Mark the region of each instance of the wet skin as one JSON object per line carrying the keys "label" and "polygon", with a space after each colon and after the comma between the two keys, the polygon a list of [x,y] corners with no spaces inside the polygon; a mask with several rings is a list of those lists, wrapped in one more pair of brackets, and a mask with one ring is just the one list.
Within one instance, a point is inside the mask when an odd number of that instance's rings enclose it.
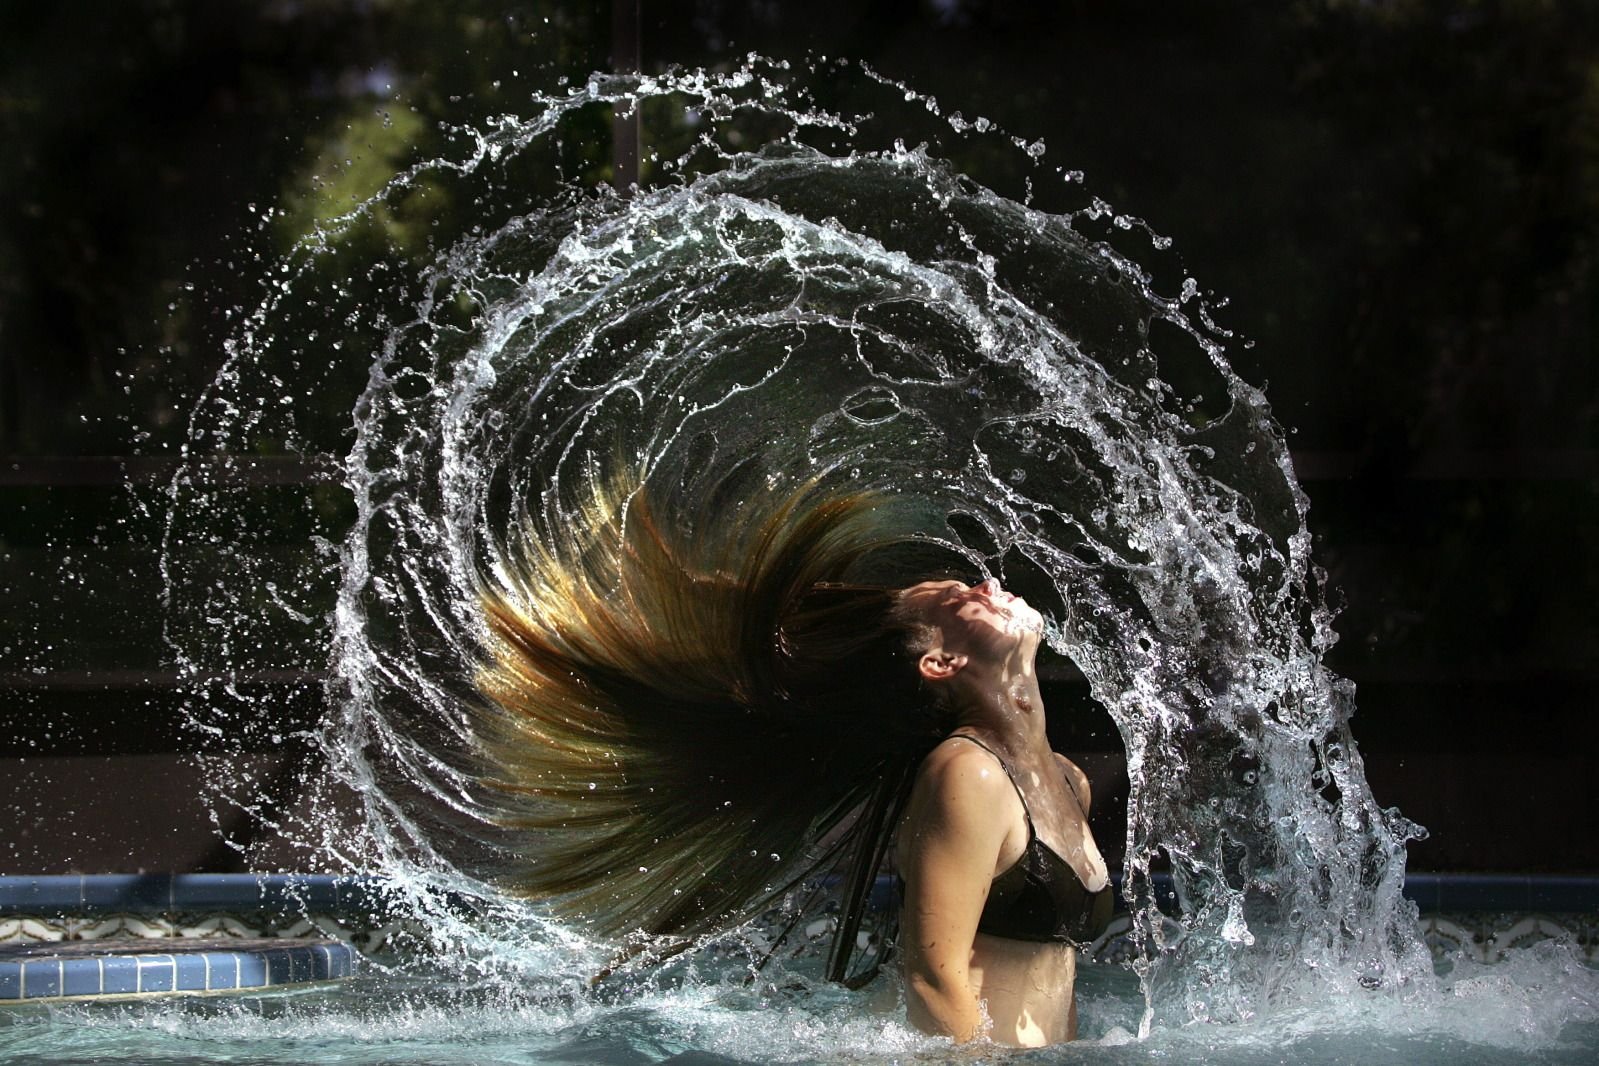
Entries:
{"label": "wet skin", "polygon": [[[1027,810],[1040,840],[1067,861],[1091,892],[1108,882],[1108,872],[1087,825],[1088,783],[1079,768],[1049,749],[1033,662],[1042,629],[1038,613],[991,581],[972,586],[952,582],[925,582],[906,591],[904,600],[938,635],[917,666],[928,685],[940,686],[960,725],[923,763],[899,829],[898,865],[906,885],[901,944],[910,1022],[927,1032],[949,1035],[959,1042],[982,1036],[1012,1046],[1039,1046],[1075,1038],[1074,984],[1077,949],[1073,945],[1012,940],[976,931],[992,880],[1019,861],[1028,844]],[[1015,788],[995,754],[1004,758],[1015,777]],[[1016,789],[1027,795],[1026,812]]]}

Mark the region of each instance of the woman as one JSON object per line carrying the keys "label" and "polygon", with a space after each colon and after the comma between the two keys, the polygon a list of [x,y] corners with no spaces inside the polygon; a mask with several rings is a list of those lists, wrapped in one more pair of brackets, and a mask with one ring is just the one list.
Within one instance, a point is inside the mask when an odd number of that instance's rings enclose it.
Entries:
{"label": "woman", "polygon": [[1081,770],[1049,748],[1034,662],[1043,621],[1037,612],[990,580],[973,587],[947,580],[918,584],[903,593],[903,604],[933,632],[917,661],[918,672],[954,712],[956,727],[921,765],[902,824],[897,852],[905,890],[900,938],[911,1022],[963,1042],[984,1031],[996,1042],[1032,1047],[1076,1038],[1075,943],[1093,940],[1106,927],[1112,902],[1108,872],[1088,828],[1089,784]]}
{"label": "woman", "polygon": [[750,492],[719,483],[706,492],[649,487],[643,478],[593,479],[580,499],[522,519],[510,540],[493,546],[480,591],[485,625],[474,730],[498,825],[526,832],[494,874],[507,887],[542,899],[595,933],[697,936],[749,919],[816,874],[845,862],[849,869],[828,974],[845,981],[868,894],[898,824],[905,910],[903,945],[911,1021],[928,1031],[1032,1045],[1072,1037],[1073,949],[1064,937],[1083,935],[1084,921],[1056,921],[1064,867],[1108,905],[1104,867],[1086,827],[1087,785],[1080,772],[1049,753],[1033,663],[1041,628],[1038,614],[993,584],[863,582],[905,564],[892,561],[909,538],[888,532],[894,501],[874,494],[835,494],[812,482],[784,495],[759,482]]}

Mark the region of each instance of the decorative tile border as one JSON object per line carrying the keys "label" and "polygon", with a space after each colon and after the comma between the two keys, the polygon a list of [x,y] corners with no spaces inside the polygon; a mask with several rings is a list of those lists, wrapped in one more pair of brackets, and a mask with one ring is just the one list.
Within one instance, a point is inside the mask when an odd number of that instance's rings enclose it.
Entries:
{"label": "decorative tile border", "polygon": [[26,915],[0,916],[0,949],[12,943],[57,943],[209,939],[261,939],[292,940],[322,937],[340,942],[368,956],[382,951],[397,933],[419,931],[414,921],[399,919],[382,922],[322,914],[296,915],[236,912],[180,915],[97,914],[92,916]]}
{"label": "decorative tile border", "polygon": [[103,997],[133,997],[182,993],[226,993],[329,982],[350,976],[355,971],[357,954],[348,944],[324,940],[233,940],[199,939],[172,943],[171,950],[159,951],[146,941],[41,943],[0,945],[0,1006]]}
{"label": "decorative tile border", "polygon": [[415,923],[391,913],[381,878],[295,874],[156,874],[136,875],[0,876],[0,943],[191,939],[208,937],[289,939],[330,938],[368,955],[383,949],[397,932],[416,929]]}
{"label": "decorative tile border", "polygon": [[1599,964],[1599,914],[1557,914],[1483,913],[1423,916],[1422,931],[1435,959],[1458,957],[1486,963],[1501,962],[1509,952],[1545,940],[1559,940],[1569,944],[1577,955],[1589,964]]}

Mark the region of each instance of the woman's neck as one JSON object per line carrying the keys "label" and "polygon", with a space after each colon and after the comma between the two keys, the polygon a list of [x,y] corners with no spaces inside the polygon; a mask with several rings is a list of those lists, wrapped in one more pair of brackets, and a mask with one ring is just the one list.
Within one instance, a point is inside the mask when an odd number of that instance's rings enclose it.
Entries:
{"label": "woman's neck", "polygon": [[990,671],[974,671],[966,677],[957,698],[957,727],[979,731],[994,739],[1010,754],[1018,756],[1035,749],[1047,752],[1049,748],[1044,707],[1040,689],[1029,658],[1024,669],[1016,669],[1005,663]]}

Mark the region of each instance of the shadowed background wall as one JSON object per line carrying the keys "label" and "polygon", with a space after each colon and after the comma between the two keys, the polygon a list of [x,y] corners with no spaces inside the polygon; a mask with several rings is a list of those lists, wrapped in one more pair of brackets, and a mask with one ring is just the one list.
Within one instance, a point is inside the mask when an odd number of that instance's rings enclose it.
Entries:
{"label": "shadowed background wall", "polygon": [[[256,299],[265,260],[442,144],[441,121],[461,123],[524,107],[531,93],[612,65],[719,65],[746,54],[853,56],[963,112],[1047,141],[1050,161],[1086,172],[1087,188],[1169,236],[1204,287],[1229,298],[1221,323],[1241,334],[1230,355],[1245,379],[1266,385],[1311,500],[1317,555],[1342,613],[1331,665],[1359,685],[1355,729],[1376,795],[1434,831],[1411,849],[1413,869],[1599,872],[1593,834],[1599,581],[1595,241],[1599,212],[1599,8],[1543,3],[1060,4],[687,0],[578,4],[133,0],[124,4],[8,5],[0,17],[0,655],[0,794],[11,818],[0,840],[0,873],[293,866],[303,858],[262,832],[245,854],[220,845],[196,793],[205,739],[183,729],[160,624],[160,580],[151,526],[132,505],[166,477],[190,399],[215,373],[236,309]],[[1049,682],[1056,741],[1097,776],[1099,839],[1119,845],[1122,771],[1116,734],[1065,667]],[[300,464],[264,455],[243,477],[265,505],[318,479]],[[290,780],[312,755],[264,732],[257,756]],[[601,127],[586,147],[601,177],[634,133]],[[324,668],[308,660],[301,671],[248,683],[288,685]],[[311,698],[278,736],[317,719]],[[636,165],[650,179],[647,120]],[[218,816],[247,837],[242,813]]]}

